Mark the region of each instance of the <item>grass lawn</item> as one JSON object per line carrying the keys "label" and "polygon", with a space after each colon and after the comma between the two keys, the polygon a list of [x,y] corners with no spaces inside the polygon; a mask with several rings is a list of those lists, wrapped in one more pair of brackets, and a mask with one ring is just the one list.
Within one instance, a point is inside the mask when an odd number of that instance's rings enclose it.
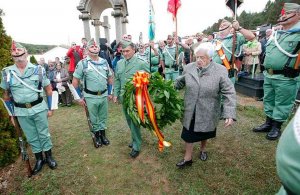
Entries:
{"label": "grass lawn", "polygon": [[[237,110],[238,114],[238,120],[232,128],[223,129],[223,121],[220,122],[216,138],[209,140],[208,145],[208,160],[204,162],[198,159],[199,147],[198,143],[194,148],[193,165],[185,169],[179,169],[174,165],[183,157],[184,149],[184,144],[180,137],[182,127],[179,121],[163,130],[166,140],[171,142],[172,146],[159,153],[157,149],[157,140],[148,130],[142,129],[143,141],[141,154],[135,159],[130,159],[128,145],[130,141],[130,132],[125,121],[120,105],[109,103],[109,117],[107,134],[112,144],[96,149],[93,145],[89,132],[83,108],[79,106],[65,107],[55,111],[54,116],[50,118],[50,126],[53,144],[53,154],[58,163],[58,167],[55,171],[44,165],[42,172],[31,178],[27,178],[23,163],[19,159],[10,169],[10,178],[8,182],[8,186],[4,191],[0,189],[0,194],[137,194],[252,194],[274,194],[280,189],[280,183],[276,173],[275,156],[277,141],[269,141],[265,139],[265,133],[259,134],[250,131],[253,127],[262,123],[264,119],[262,110],[252,107],[239,106]],[[32,153],[30,153],[30,159],[33,167],[35,161]]]}

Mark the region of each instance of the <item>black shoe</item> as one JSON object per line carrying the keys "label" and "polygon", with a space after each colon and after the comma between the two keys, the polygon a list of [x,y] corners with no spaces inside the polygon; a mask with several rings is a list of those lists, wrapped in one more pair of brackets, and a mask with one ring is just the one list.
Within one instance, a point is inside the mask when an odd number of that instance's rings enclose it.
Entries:
{"label": "black shoe", "polygon": [[100,133],[100,138],[102,143],[107,146],[108,144],[109,146],[110,142],[106,137],[105,134],[105,130],[101,130]]}
{"label": "black shoe", "polygon": [[130,148],[134,147],[133,146],[133,144],[131,143],[127,146]]}
{"label": "black shoe", "polygon": [[205,161],[206,161],[208,157],[207,152],[203,151],[200,151],[200,155],[199,156],[200,160]]}
{"label": "black shoe", "polygon": [[266,122],[258,127],[254,128],[253,127],[253,132],[270,132],[272,128],[272,124],[273,120],[271,118],[267,117],[266,118]]}
{"label": "black shoe", "polygon": [[100,131],[98,131],[94,133],[95,135],[96,140],[95,147],[98,148],[102,146],[101,135]]}
{"label": "black shoe", "polygon": [[188,161],[183,160],[185,159],[182,160],[175,165],[179,168],[183,168],[187,166],[191,166],[193,162],[192,159]]}
{"label": "black shoe", "polygon": [[47,151],[45,151],[46,160],[45,158],[45,160],[50,168],[53,169],[55,169],[57,166],[57,162],[53,159],[51,149]]}
{"label": "black shoe", "polygon": [[43,164],[44,166],[44,161],[42,152],[38,152],[40,153],[35,153],[36,162],[34,168],[32,172],[33,175],[35,175],[42,170]]}
{"label": "black shoe", "polygon": [[281,135],[281,131],[280,131],[282,123],[283,122],[273,121],[273,123],[272,130],[266,135],[266,139],[271,140],[277,140]]}
{"label": "black shoe", "polygon": [[137,151],[133,149],[132,150],[129,155],[133,158],[135,158],[139,155],[139,151]]}

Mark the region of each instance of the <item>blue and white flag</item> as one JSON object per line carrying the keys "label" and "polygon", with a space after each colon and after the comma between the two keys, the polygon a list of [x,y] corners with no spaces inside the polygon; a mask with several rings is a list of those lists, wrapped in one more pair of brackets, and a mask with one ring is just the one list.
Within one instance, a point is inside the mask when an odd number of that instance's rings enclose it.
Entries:
{"label": "blue and white flag", "polygon": [[149,0],[149,29],[148,33],[149,41],[153,41],[155,38],[155,26],[154,17],[155,13],[153,7],[152,0]]}

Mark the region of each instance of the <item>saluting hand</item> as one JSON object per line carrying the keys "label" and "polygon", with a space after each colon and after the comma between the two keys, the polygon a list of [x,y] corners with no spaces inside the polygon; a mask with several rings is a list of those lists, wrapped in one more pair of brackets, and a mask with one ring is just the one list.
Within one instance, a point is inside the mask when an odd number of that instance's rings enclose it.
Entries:
{"label": "saluting hand", "polygon": [[225,125],[224,126],[225,128],[231,126],[234,122],[232,118],[227,118],[229,119],[225,119]]}

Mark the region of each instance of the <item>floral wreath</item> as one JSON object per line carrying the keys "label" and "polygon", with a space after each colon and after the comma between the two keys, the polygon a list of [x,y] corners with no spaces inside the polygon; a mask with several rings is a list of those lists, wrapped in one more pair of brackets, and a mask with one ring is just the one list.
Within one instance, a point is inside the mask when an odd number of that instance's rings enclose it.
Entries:
{"label": "floral wreath", "polygon": [[151,74],[141,71],[137,71],[132,80],[128,80],[125,86],[125,91],[123,95],[123,104],[128,114],[136,125],[144,127],[154,132],[154,134],[158,137],[159,143],[159,150],[162,151],[164,146],[169,146],[171,145],[168,141],[164,141],[164,137],[160,131],[164,127],[171,124],[182,117],[183,113],[183,99],[179,95],[178,91],[176,91],[173,85],[173,81],[169,80],[164,80],[162,76],[158,73]]}

